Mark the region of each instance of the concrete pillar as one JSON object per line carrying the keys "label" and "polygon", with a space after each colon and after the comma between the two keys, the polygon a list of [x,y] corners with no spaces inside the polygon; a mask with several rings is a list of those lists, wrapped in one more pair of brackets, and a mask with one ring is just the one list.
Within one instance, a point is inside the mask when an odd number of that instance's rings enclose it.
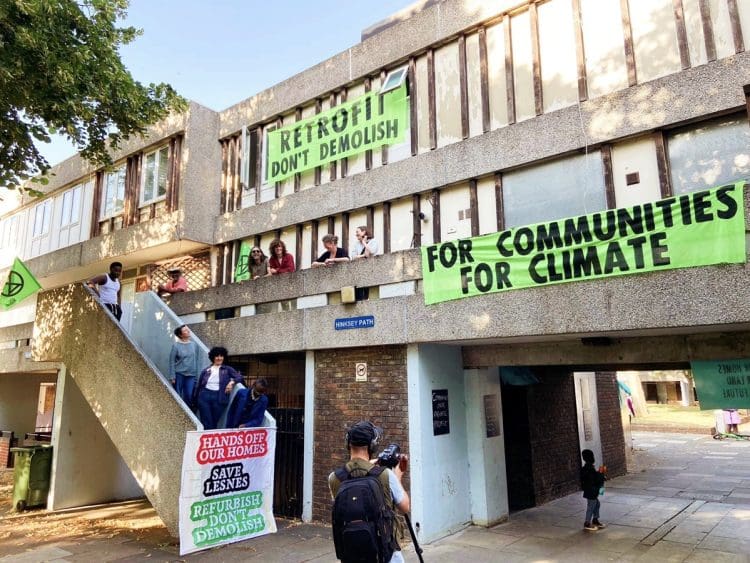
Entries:
{"label": "concrete pillar", "polygon": [[509,511],[506,472],[501,393],[499,370],[495,368],[464,370],[469,468],[471,507],[471,516],[474,524],[489,527],[507,520]]}
{"label": "concrete pillar", "polygon": [[303,477],[302,521],[307,522],[312,521],[313,498],[313,466],[314,444],[314,421],[315,391],[315,356],[314,351],[306,351],[305,378],[304,434]]}
{"label": "concrete pillar", "polygon": [[692,389],[687,381],[680,381],[681,397],[681,406],[690,406],[692,401]]}
{"label": "concrete pillar", "polygon": [[48,508],[54,510],[143,497],[144,493],[108,436],[73,380],[63,366],[58,375],[52,438],[53,449],[52,472]]}
{"label": "concrete pillar", "polygon": [[665,382],[656,382],[657,390],[657,404],[667,404],[668,400],[668,396],[667,385]]}

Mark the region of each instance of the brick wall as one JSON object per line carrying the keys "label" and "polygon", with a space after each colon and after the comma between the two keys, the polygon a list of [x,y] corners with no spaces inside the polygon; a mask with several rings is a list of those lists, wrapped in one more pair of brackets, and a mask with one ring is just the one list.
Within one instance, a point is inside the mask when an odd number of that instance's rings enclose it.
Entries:
{"label": "brick wall", "polygon": [[579,489],[579,479],[580,459],[575,396],[574,379],[572,373],[566,370],[557,368],[539,368],[534,371],[541,383],[531,386],[529,394],[529,416],[533,474],[536,504],[539,505],[568,494]]}
{"label": "brick wall", "polygon": [[[313,479],[313,519],[329,522],[332,503],[327,484],[327,478],[330,471],[344,464],[349,458],[344,444],[345,430],[348,425],[363,419],[368,419],[384,429],[383,447],[392,442],[400,444],[403,451],[408,452],[408,402],[405,346],[386,346],[315,351],[315,405]],[[355,365],[359,362],[366,362],[368,366],[368,382],[355,382]],[[408,482],[405,478],[404,485],[408,488]]]}
{"label": "brick wall", "polygon": [[13,446],[12,442],[13,438],[13,432],[7,431],[0,431],[0,469],[8,467],[12,467],[12,462],[9,449]]}
{"label": "brick wall", "polygon": [[600,433],[603,458],[607,466],[610,477],[626,474],[626,458],[624,436],[616,376],[615,372],[596,372],[596,383]]}

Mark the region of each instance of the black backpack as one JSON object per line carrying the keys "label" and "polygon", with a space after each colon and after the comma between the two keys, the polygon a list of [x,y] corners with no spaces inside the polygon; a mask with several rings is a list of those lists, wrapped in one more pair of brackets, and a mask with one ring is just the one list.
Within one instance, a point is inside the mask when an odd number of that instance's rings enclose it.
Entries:
{"label": "black backpack", "polygon": [[[383,487],[379,478],[385,468],[375,465],[365,476],[355,477],[344,466],[334,472],[341,484],[334,500],[332,513],[333,535],[337,558],[343,563],[388,563],[397,547],[394,538],[394,512],[386,503]],[[364,471],[354,469],[354,473]]]}

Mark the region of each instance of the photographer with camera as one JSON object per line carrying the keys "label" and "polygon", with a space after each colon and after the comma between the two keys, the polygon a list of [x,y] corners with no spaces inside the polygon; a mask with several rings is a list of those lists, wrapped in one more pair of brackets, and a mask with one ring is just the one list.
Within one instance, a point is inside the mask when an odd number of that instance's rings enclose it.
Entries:
{"label": "photographer with camera", "polygon": [[349,463],[328,475],[328,484],[334,501],[332,515],[333,534],[337,557],[343,563],[403,563],[404,559],[400,550],[399,541],[402,537],[395,514],[395,508],[405,514],[410,511],[410,500],[401,482],[408,461],[406,456],[400,454],[397,445],[389,446],[377,460],[377,465],[371,462],[383,431],[368,421],[359,421],[346,432],[346,446],[350,454]]}

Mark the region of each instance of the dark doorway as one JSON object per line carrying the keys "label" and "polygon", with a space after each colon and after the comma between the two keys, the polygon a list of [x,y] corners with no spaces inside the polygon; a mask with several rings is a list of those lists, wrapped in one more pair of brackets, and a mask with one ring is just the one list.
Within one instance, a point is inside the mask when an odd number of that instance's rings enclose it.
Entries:
{"label": "dark doorway", "polygon": [[275,515],[293,518],[300,518],[302,514],[302,499],[304,443],[305,353],[300,354],[274,354],[250,356],[235,356],[228,359],[227,363],[242,373],[249,386],[256,378],[263,377],[268,381],[269,412],[276,420],[277,425],[274,482],[274,495],[273,510]]}
{"label": "dark doorway", "polygon": [[511,511],[521,510],[535,506],[535,499],[532,466],[528,405],[528,386],[522,386],[502,385],[502,403],[506,470],[509,507]]}

